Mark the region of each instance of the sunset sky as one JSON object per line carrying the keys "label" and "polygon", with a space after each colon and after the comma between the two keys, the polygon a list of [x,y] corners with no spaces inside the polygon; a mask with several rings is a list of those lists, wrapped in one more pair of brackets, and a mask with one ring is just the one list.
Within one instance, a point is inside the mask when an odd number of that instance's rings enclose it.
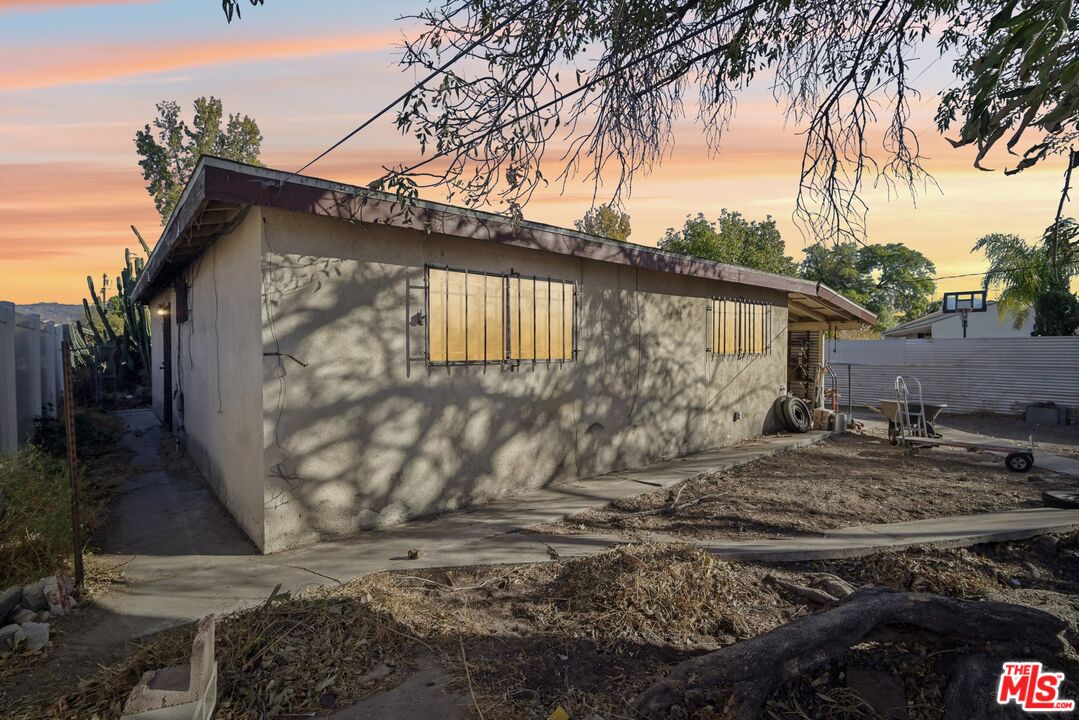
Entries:
{"label": "sunset sky", "polygon": [[[413,78],[396,68],[397,42],[414,27],[397,17],[423,5],[417,1],[268,0],[265,7],[246,10],[242,21],[227,25],[218,0],[0,0],[0,24],[5,42],[0,51],[0,300],[79,302],[86,292],[85,277],[118,272],[124,247],[135,244],[128,226],[135,223],[152,244],[161,227],[138,167],[132,136],[153,117],[156,101],[177,99],[189,113],[191,100],[201,95],[217,95],[229,111],[256,117],[264,136],[262,161],[269,166],[294,171],[407,87]],[[1013,232],[1033,240],[1053,218],[1061,184],[1062,158],[1014,177],[972,169],[972,152],[952,150],[931,126],[937,91],[948,82],[948,61],[934,62],[930,51],[919,62],[922,99],[914,106],[928,167],[941,187],[921,194],[915,207],[907,196],[890,199],[883,189],[870,192],[869,242],[902,242],[927,254],[942,276],[982,271],[985,262],[969,250],[979,236],[991,232]],[[680,225],[689,212],[715,217],[724,206],[759,220],[771,213],[781,226],[789,254],[800,260],[804,242],[791,220],[802,148],[797,128],[787,127],[766,86],[744,95],[719,157],[708,157],[699,130],[689,122],[681,123],[674,155],[650,176],[638,178],[626,208],[632,217],[632,241],[654,245],[666,227]],[[312,168],[310,174],[346,182],[368,182],[378,174],[379,167],[416,158],[416,145],[396,134],[388,117]],[[590,206],[591,192],[581,184],[560,195],[556,187],[536,197],[526,209],[527,218],[569,227]],[[941,281],[942,290],[974,288],[980,277]]]}

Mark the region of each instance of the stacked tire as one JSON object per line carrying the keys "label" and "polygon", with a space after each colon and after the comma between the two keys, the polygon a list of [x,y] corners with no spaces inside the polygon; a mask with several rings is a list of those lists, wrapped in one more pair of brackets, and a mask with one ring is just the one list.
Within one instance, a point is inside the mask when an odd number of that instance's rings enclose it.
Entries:
{"label": "stacked tire", "polygon": [[812,427],[812,416],[809,408],[804,401],[796,397],[789,395],[779,399],[780,416],[785,427],[792,432],[801,433],[807,433]]}

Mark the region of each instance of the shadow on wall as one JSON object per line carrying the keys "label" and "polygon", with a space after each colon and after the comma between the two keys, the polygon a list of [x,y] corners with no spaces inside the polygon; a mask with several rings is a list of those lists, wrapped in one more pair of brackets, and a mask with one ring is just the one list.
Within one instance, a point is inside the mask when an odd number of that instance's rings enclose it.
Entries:
{"label": "shadow on wall", "polygon": [[[772,405],[786,376],[785,308],[775,307],[772,327],[780,329],[770,355],[745,358],[711,357],[704,351],[705,297],[716,293],[716,283],[488,244],[374,226],[353,226],[274,213],[266,220],[263,280],[264,364],[266,499],[266,552],[447,510],[565,480],[645,464],[772,431],[777,427]],[[423,327],[406,332],[406,308],[421,310],[424,262],[497,272],[510,270],[577,281],[581,292],[578,308],[578,361],[427,368],[422,361],[407,363],[406,344],[422,359]],[[307,227],[302,245],[291,239]],[[315,254],[290,254],[293,246]]]}

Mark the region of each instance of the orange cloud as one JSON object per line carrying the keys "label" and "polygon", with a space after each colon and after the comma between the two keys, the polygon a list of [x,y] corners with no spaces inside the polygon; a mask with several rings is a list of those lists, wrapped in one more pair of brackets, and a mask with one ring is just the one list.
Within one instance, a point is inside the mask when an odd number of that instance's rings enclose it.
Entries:
{"label": "orange cloud", "polygon": [[193,45],[186,43],[132,43],[120,45],[87,45],[48,50],[39,47],[30,57],[24,50],[7,50],[0,58],[4,70],[0,71],[0,92],[106,81],[121,78],[198,67],[273,59],[303,57],[352,52],[369,52],[389,49],[399,35],[388,32],[381,33],[330,37],[316,37],[296,39],[282,38],[243,41],[237,40],[221,40]]}
{"label": "orange cloud", "polygon": [[0,166],[0,266],[6,265],[6,261],[80,254],[104,250],[114,258],[133,240],[127,225],[137,223],[149,238],[155,239],[159,231],[159,221],[137,169],[97,163],[65,163],[14,163]]}

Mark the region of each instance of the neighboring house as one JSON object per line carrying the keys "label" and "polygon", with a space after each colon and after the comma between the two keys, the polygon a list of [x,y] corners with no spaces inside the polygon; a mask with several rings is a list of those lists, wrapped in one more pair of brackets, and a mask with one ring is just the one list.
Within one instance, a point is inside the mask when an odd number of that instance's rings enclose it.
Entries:
{"label": "neighboring house", "polygon": [[[968,317],[967,338],[997,338],[1030,337],[1034,327],[1034,313],[1030,311],[1023,323],[1016,329],[1014,322],[1014,316],[1000,313],[997,301],[988,301],[985,312],[970,313]],[[963,338],[962,317],[956,313],[945,314],[938,311],[897,325],[882,333],[884,338],[919,339]]]}
{"label": "neighboring house", "polygon": [[551,482],[589,476],[746,439],[774,428],[773,401],[787,389],[788,333],[812,336],[819,355],[821,330],[873,324],[874,315],[818,283],[670,254],[537,223],[512,224],[501,216],[422,201],[405,214],[392,196],[367,189],[206,157],[199,164],[133,292],[153,310],[154,411],[172,428],[229,510],[261,549],[269,552],[538,488]]}

